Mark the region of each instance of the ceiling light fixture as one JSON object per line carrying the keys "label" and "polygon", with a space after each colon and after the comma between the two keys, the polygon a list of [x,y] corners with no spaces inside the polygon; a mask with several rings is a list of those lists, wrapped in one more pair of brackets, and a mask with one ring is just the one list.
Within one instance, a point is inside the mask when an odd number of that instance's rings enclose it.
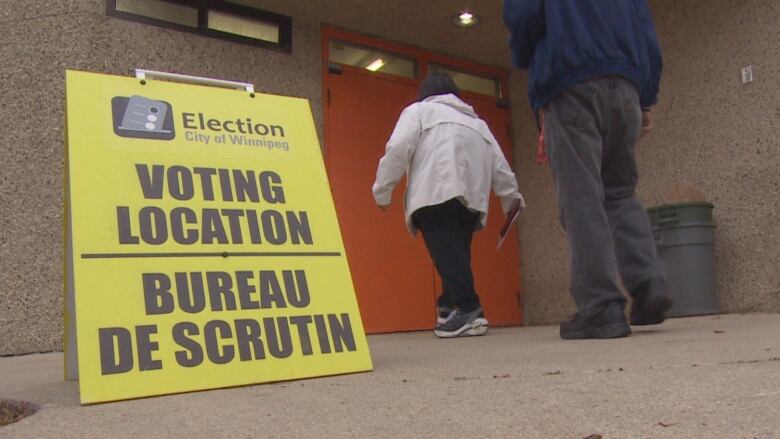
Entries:
{"label": "ceiling light fixture", "polygon": [[377,58],[365,67],[368,70],[374,72],[378,71],[378,70],[386,64],[386,63],[387,62],[380,58]]}
{"label": "ceiling light fixture", "polygon": [[471,27],[476,26],[479,22],[479,18],[473,13],[467,10],[464,10],[454,17],[455,24],[461,27]]}

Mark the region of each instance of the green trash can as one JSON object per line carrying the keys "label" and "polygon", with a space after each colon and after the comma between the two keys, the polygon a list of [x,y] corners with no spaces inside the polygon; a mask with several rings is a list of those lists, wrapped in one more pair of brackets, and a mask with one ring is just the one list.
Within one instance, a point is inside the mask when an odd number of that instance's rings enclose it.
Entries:
{"label": "green trash can", "polygon": [[681,317],[714,314],[719,312],[715,281],[714,240],[713,204],[705,202],[691,202],[657,206],[648,209],[658,253],[666,268],[668,282],[669,294],[674,303],[667,315],[671,317]]}

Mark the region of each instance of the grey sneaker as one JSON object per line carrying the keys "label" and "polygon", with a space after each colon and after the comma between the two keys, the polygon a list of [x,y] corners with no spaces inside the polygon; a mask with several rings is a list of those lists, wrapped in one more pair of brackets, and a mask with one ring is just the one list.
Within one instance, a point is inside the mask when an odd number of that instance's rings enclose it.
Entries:
{"label": "grey sneaker", "polygon": [[447,319],[449,318],[451,314],[455,312],[455,309],[450,307],[444,306],[437,306],[437,326],[446,323]]}
{"label": "grey sneaker", "polygon": [[451,313],[446,319],[444,323],[438,324],[434,330],[434,334],[438,337],[443,338],[449,338],[463,336],[480,336],[486,334],[488,329],[488,322],[484,317],[482,307],[470,312],[464,312],[459,309]]}

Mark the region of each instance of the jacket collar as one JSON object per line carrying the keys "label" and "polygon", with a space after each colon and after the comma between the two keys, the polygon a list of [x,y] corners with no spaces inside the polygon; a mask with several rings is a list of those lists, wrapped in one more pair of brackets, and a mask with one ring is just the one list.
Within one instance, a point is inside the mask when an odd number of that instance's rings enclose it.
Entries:
{"label": "jacket collar", "polygon": [[467,104],[459,98],[453,94],[448,94],[444,95],[437,95],[431,96],[423,100],[422,102],[431,103],[436,103],[446,105],[455,109],[458,111],[471,117],[478,117],[471,106]]}

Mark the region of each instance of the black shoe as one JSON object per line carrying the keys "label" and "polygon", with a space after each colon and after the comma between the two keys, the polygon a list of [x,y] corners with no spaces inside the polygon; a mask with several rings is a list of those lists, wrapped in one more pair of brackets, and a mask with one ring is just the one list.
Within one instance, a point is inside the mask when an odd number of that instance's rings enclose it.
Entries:
{"label": "black shoe", "polygon": [[666,318],[666,312],[672,307],[672,300],[662,292],[663,290],[645,285],[636,290],[633,295],[630,318],[631,325],[639,326],[661,324]]}
{"label": "black shoe", "polygon": [[616,303],[610,303],[599,313],[589,317],[584,317],[578,313],[571,320],[561,323],[560,328],[560,337],[563,339],[605,339],[626,337],[631,334],[631,330],[627,323],[621,306]]}

